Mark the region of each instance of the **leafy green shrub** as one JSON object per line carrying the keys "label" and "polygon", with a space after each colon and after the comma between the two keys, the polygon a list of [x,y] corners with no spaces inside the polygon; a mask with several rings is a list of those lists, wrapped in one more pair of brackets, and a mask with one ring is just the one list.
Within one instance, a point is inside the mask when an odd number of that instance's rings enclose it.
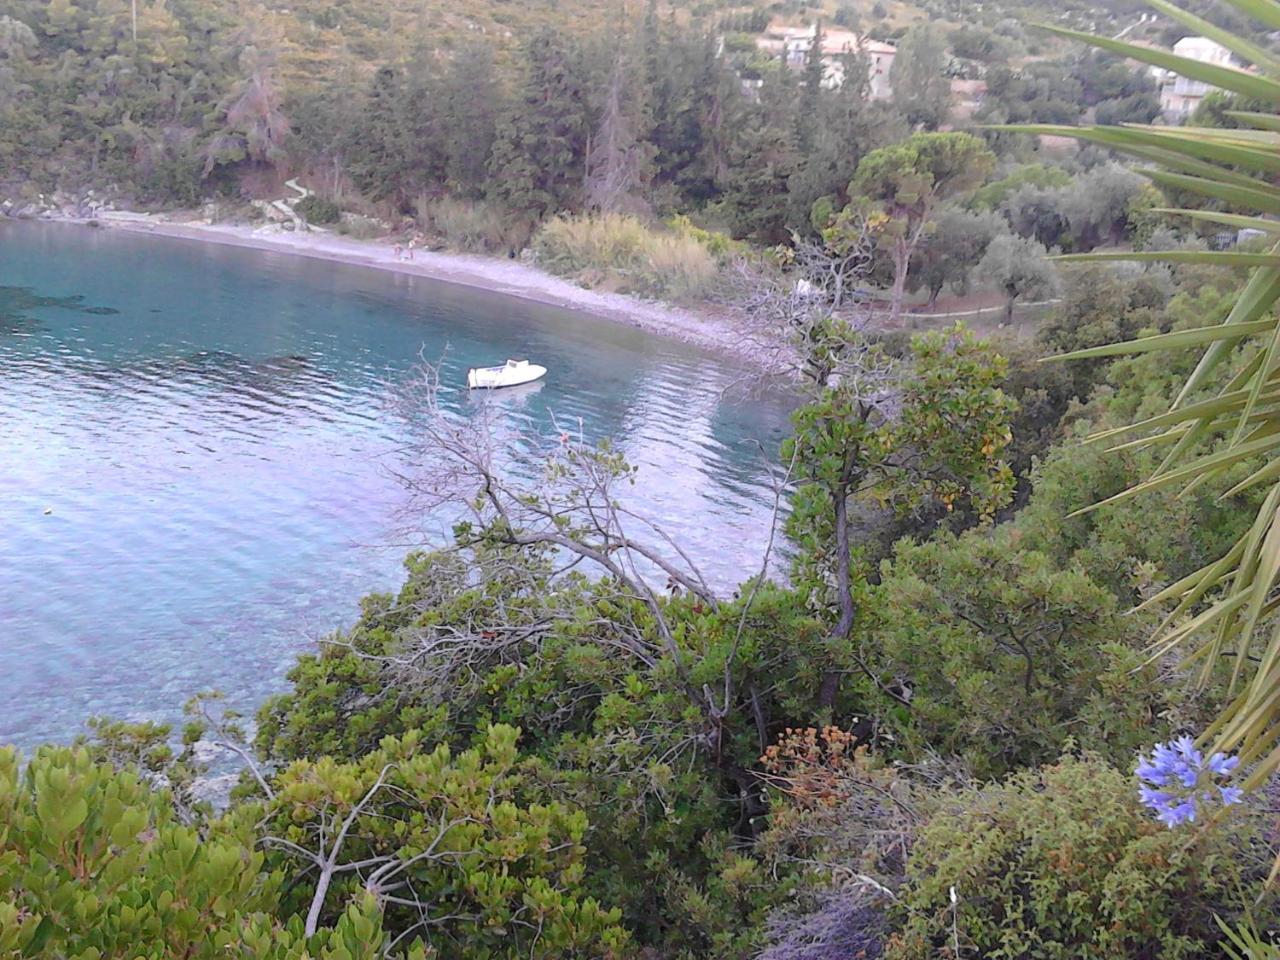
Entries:
{"label": "leafy green shrub", "polygon": [[167,795],[144,786],[136,773],[95,762],[84,749],[42,748],[23,771],[14,750],[0,750],[0,956],[141,960],[214,960],[233,955],[265,960],[301,960],[308,956],[371,960],[382,956],[383,937],[376,904],[364,897],[335,912],[334,926],[307,938],[300,918],[281,918],[277,912],[285,875],[268,871],[250,826],[219,820],[203,831],[176,822]]}
{"label": "leafy green shrub", "polygon": [[[785,877],[763,876],[741,842],[743,826],[764,813],[753,768],[762,748],[754,716],[779,725],[810,710],[824,671],[837,666],[839,655],[795,593],[762,584],[745,619],[741,600],[714,608],[683,596],[664,605],[663,616],[676,632],[694,685],[733,683],[732,717],[715,757],[697,751],[707,728],[668,656],[649,660],[656,628],[651,611],[610,584],[569,576],[551,578],[552,564],[527,554],[487,547],[412,556],[408,579],[398,597],[370,597],[356,627],[317,656],[304,656],[290,676],[294,688],[262,709],[259,748],[278,766],[329,754],[357,762],[369,777],[363,756],[385,736],[421,731],[423,741],[445,741],[461,752],[475,748],[475,731],[492,721],[522,728],[521,798],[593,812],[584,837],[585,891],[602,903],[618,906],[636,941],[662,947],[665,956],[732,960],[753,954],[759,925],[772,904],[788,895]],[[454,644],[433,645],[434,637],[457,637],[464,628],[475,643],[458,657]],[[837,706],[843,715],[861,707],[841,698]]]}
{"label": "leafy green shrub", "polygon": [[[300,879],[283,898],[286,912],[332,917],[364,892],[373,893],[382,906],[384,927],[407,937],[419,930],[429,931],[432,944],[458,944],[457,956],[494,958],[604,957],[624,948],[627,937],[617,925],[621,915],[583,894],[586,814],[559,802],[527,802],[538,791],[520,769],[519,730],[496,724],[479,731],[474,748],[456,753],[445,743],[429,750],[417,732],[383,740],[377,749],[349,764],[326,758],[294,761],[274,779],[273,794],[259,810],[252,804],[239,811],[241,820],[257,819],[274,860],[300,873]],[[331,888],[325,889],[311,877],[323,857],[335,865]]]}
{"label": "leafy green shrub", "polygon": [[1132,673],[1143,662],[1136,643],[1144,624],[1125,621],[1113,596],[1078,570],[1058,570],[1046,555],[1020,547],[1008,527],[993,532],[979,529],[958,537],[942,535],[922,545],[903,540],[891,561],[884,562],[881,583],[873,589],[869,606],[875,615],[870,631],[882,675],[905,678],[912,690],[909,707],[889,712],[885,720],[897,740],[915,754],[961,755],[979,776],[1001,775],[1019,767],[1050,761],[1060,754],[1068,737],[1122,759],[1158,733],[1151,723],[1163,705],[1149,673]]}
{"label": "leafy green shrub", "polygon": [[338,223],[341,216],[341,211],[338,205],[333,201],[311,194],[301,199],[294,204],[293,208],[296,213],[309,223],[321,225]]}
{"label": "leafy green shrub", "polygon": [[576,218],[559,217],[546,223],[533,238],[532,249],[538,263],[557,275],[579,279],[599,277],[619,291],[674,300],[704,296],[710,292],[718,274],[715,256],[699,238],[690,231],[681,233],[653,230],[634,217],[611,214]]}
{"label": "leafy green shrub", "polygon": [[911,850],[900,908],[901,928],[886,948],[886,960],[923,960],[946,954],[998,958],[1189,958],[1205,956],[1221,937],[1213,916],[1237,917],[1266,868],[1266,850],[1252,848],[1242,824],[1208,824],[1196,831],[1168,830],[1139,805],[1134,779],[1094,756],[1086,755],[955,796],[922,828]]}

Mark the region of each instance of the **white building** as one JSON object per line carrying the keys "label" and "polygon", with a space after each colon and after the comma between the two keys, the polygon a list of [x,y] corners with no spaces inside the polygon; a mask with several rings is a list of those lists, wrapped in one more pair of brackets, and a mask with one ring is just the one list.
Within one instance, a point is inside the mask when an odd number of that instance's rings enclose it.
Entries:
{"label": "white building", "polygon": [[[823,28],[822,32],[821,57],[824,68],[823,84],[831,89],[841,86],[845,78],[845,58],[849,55],[864,55],[867,61],[870,99],[885,100],[891,98],[890,70],[897,51],[895,46],[868,38],[847,30]],[[780,57],[792,69],[802,69],[807,60],[815,37],[816,26],[777,28],[756,41],[759,47]]]}
{"label": "white building", "polygon": [[[1153,67],[1152,72],[1159,83],[1162,112],[1169,122],[1184,122],[1195,110],[1206,95],[1215,89],[1207,84],[1178,75],[1171,71]],[[1206,37],[1193,36],[1183,38],[1174,45],[1173,52],[1180,56],[1223,67],[1237,67],[1238,63],[1227,48]]]}

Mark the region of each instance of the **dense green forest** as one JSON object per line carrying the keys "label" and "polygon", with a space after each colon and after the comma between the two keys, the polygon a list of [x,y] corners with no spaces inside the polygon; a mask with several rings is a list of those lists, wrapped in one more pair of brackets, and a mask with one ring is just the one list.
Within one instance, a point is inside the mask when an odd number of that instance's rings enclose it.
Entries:
{"label": "dense green forest", "polygon": [[[777,345],[798,400],[780,455],[776,543],[732,590],[712,590],[680,548],[680,529],[646,537],[618,505],[617,489],[644,479],[615,450],[562,435],[524,437],[535,480],[518,481],[484,455],[491,423],[439,415],[429,367],[398,398],[416,418],[414,506],[465,508],[451,543],[409,555],[399,590],[365,597],[348,628],[297,659],[284,690],[247,723],[212,692],[191,701],[184,730],[98,719],[78,744],[0,753],[0,957],[653,958],[728,960],[1274,957],[1275,774],[1280,727],[1278,410],[1280,261],[1274,248],[1280,63],[1246,20],[1280,27],[1275,0],[1240,0],[1143,24],[1159,40],[1176,25],[1213,31],[1259,67],[1251,73],[1178,65],[1223,87],[1185,127],[1114,125],[1153,120],[1154,84],[1121,56],[1159,60],[1150,46],[1087,49],[1069,32],[1043,37],[996,7],[960,26],[947,7],[786,10],[872,24],[900,41],[893,98],[868,99],[865,60],[850,58],[843,86],[824,87],[821,62],[758,70],[751,9],[479,4],[470,23],[451,5],[138,3],[109,0],[0,0],[0,172],[16,191],[105,189],[160,206],[264,196],[295,174],[316,188],[315,219],[404,218],[472,249],[520,249],[562,273],[622,265],[633,288],[657,296],[723,297]],[[1030,337],[983,340],[959,327],[909,335],[900,328],[907,291],[932,299],[973,283],[999,291],[1007,304],[1054,295],[1057,303]],[[978,62],[990,91],[977,116],[1006,126],[959,129],[936,79]],[[226,805],[207,799],[210,751],[243,768]],[[1060,10],[1114,25],[1136,8]],[[1048,262],[1049,250],[1102,253],[1085,262]],[[1042,139],[1069,133],[1086,143],[1067,151]]]}
{"label": "dense green forest", "polygon": [[[1153,83],[1120,62],[1049,45],[995,10],[952,30],[935,24],[924,11],[858,11],[848,8],[674,9],[576,2],[554,7],[469,3],[465,17],[449,5],[299,3],[284,11],[250,3],[5,0],[0,6],[0,186],[16,199],[59,190],[163,207],[278,195],[285,177],[299,175],[318,192],[317,220],[340,207],[395,219],[405,214],[459,246],[522,247],[537,224],[552,216],[593,211],[695,215],[701,223],[769,244],[809,228],[812,203],[826,196],[845,202],[860,157],[917,129],[933,129],[949,120],[949,74],[987,73],[990,92],[977,120],[1073,121],[1092,109],[1108,120],[1150,120],[1158,110]],[[829,89],[817,59],[796,73],[758,51],[755,37],[773,21],[812,22],[824,15],[900,42],[893,100],[873,103],[866,98],[867,62],[851,55],[845,84]],[[1003,146],[1027,159],[1028,144],[1006,140]]]}

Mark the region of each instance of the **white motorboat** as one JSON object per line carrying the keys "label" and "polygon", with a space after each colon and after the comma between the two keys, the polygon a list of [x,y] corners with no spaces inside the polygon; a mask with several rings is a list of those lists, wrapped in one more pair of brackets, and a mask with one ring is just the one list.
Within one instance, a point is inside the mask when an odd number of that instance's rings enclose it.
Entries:
{"label": "white motorboat", "polygon": [[523,359],[508,359],[505,364],[499,366],[470,368],[467,378],[469,389],[491,389],[515,386],[532,382],[542,378],[547,372],[547,368]]}

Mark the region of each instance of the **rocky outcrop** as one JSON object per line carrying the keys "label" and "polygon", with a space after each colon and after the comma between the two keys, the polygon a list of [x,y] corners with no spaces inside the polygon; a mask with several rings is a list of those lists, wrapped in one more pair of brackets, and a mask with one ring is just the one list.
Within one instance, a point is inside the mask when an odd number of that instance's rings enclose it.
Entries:
{"label": "rocky outcrop", "polygon": [[93,219],[117,210],[115,202],[105,198],[95,190],[88,190],[82,193],[71,194],[59,191],[49,194],[37,194],[35,198],[25,197],[0,199],[0,217],[24,220],[81,219]]}

